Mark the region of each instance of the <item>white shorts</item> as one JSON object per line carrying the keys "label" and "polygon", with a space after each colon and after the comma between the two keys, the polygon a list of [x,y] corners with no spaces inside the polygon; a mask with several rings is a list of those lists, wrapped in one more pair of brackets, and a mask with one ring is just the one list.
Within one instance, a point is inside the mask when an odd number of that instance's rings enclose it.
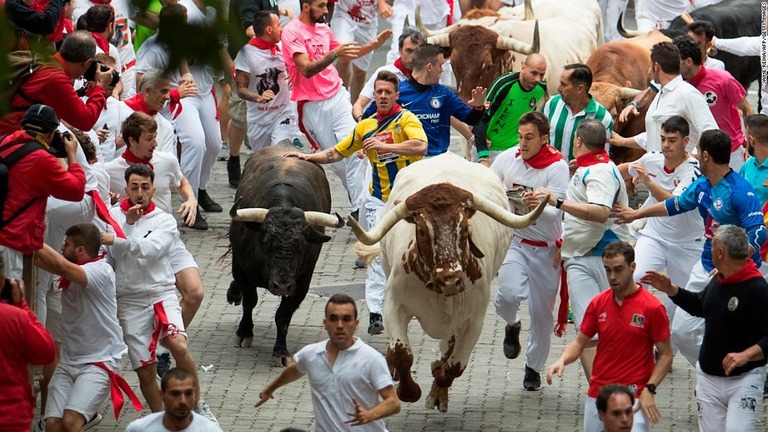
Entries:
{"label": "white shorts", "polygon": [[[596,404],[596,399],[591,397],[587,396],[585,400],[584,418],[583,422],[584,432],[602,432],[604,429],[604,424],[600,419]],[[639,405],[639,398],[635,397],[634,407],[636,410],[633,417],[633,424],[631,432],[647,432],[649,429],[649,424],[642,410],[638,409]]]}
{"label": "white shorts", "polygon": [[294,108],[289,106],[280,116],[274,116],[274,122],[268,123],[247,122],[247,134],[248,140],[254,152],[267,147],[276,145],[282,141],[286,141],[290,142],[295,137],[299,136],[300,134]]}
{"label": "white shorts", "polygon": [[61,343],[62,339],[61,319],[62,313],[62,290],[57,287],[48,290],[46,294],[46,301],[45,305],[47,313],[47,318],[45,324],[46,328],[52,336],[55,342]]}
{"label": "white shorts", "polygon": [[174,294],[169,294],[162,300],[150,305],[122,300],[118,300],[118,315],[120,324],[123,330],[124,341],[128,348],[129,357],[134,370],[154,363],[158,343],[166,337],[179,334],[186,337],[186,333],[182,318],[180,303]]}
{"label": "white shorts", "polygon": [[[366,44],[373,40],[377,35],[377,23],[363,23],[354,21],[348,13],[337,9],[332,18],[330,26],[337,40],[341,43],[345,43],[355,41],[361,46]],[[368,71],[373,53],[369,53],[352,61],[355,66],[364,71]]]}
{"label": "white shorts", "polygon": [[[696,365],[698,360],[700,347],[702,343],[705,329],[703,318],[695,317],[691,315],[681,308],[678,308],[671,324],[671,340],[673,345],[679,348],[680,352],[692,366]],[[685,289],[694,292],[700,292],[709,284],[711,277],[699,260],[694,266],[692,270]]]}
{"label": "white shorts", "polygon": [[3,253],[4,257],[5,273],[6,278],[11,279],[17,279],[21,280],[23,276],[23,254],[19,251],[10,248],[5,246],[0,246],[0,253]]}
{"label": "white shorts", "polygon": [[[69,365],[59,363],[56,368],[49,384],[48,389],[46,408],[44,418],[63,418],[64,410],[70,410],[81,414],[87,421],[96,413],[110,394],[110,378],[108,373],[100,367],[91,364]],[[111,362],[103,362],[113,370],[117,370],[119,366]]]}
{"label": "white shorts", "polygon": [[187,249],[179,234],[177,233],[170,250],[170,262],[173,273],[176,274],[188,268],[193,268],[197,269],[199,268],[191,253]]}

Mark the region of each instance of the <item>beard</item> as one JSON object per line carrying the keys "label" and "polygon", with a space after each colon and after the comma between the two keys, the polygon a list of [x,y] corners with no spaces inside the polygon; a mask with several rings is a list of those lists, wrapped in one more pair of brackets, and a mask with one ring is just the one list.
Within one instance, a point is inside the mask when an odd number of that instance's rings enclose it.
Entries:
{"label": "beard", "polygon": [[318,24],[326,23],[326,14],[316,15],[314,15],[311,11],[310,14],[310,18],[313,23]]}

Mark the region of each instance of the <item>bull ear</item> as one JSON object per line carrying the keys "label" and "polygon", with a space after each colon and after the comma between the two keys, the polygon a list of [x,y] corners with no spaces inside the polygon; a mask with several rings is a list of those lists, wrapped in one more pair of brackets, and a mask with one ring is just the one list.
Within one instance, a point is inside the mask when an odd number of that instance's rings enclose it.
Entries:
{"label": "bull ear", "polygon": [[471,236],[471,234],[468,239],[469,243],[470,250],[473,255],[474,256],[479,259],[484,258],[484,254],[474,242]]}
{"label": "bull ear", "polygon": [[324,234],[311,227],[307,227],[305,231],[305,235],[306,239],[309,243],[316,244],[324,243],[330,241],[331,237]]}

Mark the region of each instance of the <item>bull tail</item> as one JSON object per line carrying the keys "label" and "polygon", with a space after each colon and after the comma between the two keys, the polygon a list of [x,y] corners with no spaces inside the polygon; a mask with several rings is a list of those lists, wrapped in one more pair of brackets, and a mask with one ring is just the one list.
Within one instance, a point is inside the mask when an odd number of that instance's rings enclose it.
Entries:
{"label": "bull tail", "polygon": [[375,243],[374,245],[368,246],[360,242],[356,242],[353,246],[353,249],[359,259],[366,263],[366,265],[370,265],[376,258],[380,256],[381,252],[380,248],[379,243]]}

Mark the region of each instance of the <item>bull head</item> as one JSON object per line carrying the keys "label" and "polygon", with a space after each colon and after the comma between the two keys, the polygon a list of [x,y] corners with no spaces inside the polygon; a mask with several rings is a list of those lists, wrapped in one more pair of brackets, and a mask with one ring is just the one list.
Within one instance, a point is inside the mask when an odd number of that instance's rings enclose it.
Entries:
{"label": "bull head", "polygon": [[[263,223],[270,209],[262,208],[249,208],[239,209],[239,204],[243,197],[240,197],[230,210],[230,216],[233,221]],[[307,223],[311,226],[319,226],[335,228],[340,228],[344,226],[344,221],[338,213],[331,215],[327,213],[312,211],[304,211],[304,216]]]}
{"label": "bull head", "polygon": [[485,198],[447,183],[440,183],[427,186],[396,205],[382,217],[378,225],[369,232],[364,231],[351,216],[349,222],[358,240],[367,245],[376,244],[398,221],[403,220],[415,225],[415,238],[402,258],[405,271],[414,273],[430,289],[442,295],[450,296],[460,293],[466,288],[465,279],[475,283],[482,275],[479,259],[485,256],[472,239],[469,228],[470,219],[479,211],[510,228],[522,228],[532,224],[541,213],[546,205],[546,200],[532,212],[524,216],[516,215]]}

